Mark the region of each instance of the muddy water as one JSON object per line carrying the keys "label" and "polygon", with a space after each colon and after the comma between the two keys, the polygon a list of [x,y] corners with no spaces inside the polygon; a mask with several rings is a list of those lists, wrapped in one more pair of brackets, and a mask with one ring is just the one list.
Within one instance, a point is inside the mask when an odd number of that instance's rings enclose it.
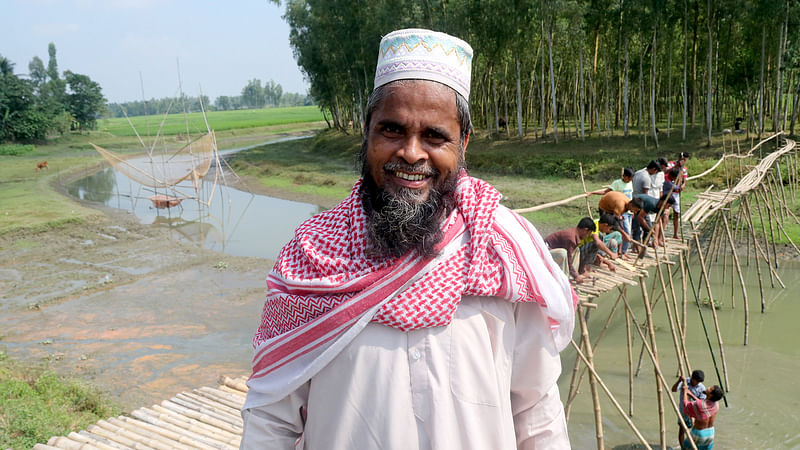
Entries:
{"label": "muddy water", "polygon": [[[761,304],[755,265],[753,260],[750,267],[745,267],[750,311],[749,345],[744,346],[744,310],[738,277],[732,285],[730,268],[723,276],[719,265],[712,272],[712,291],[718,304],[718,318],[722,331],[729,383],[726,408],[723,402],[716,420],[716,448],[733,449],[799,449],[800,444],[800,328],[797,324],[800,313],[800,264],[784,262],[778,271],[787,289],[770,287],[769,278],[765,279],[765,314],[760,314]],[[624,314],[621,303],[606,334],[595,353],[600,375],[624,409],[628,408],[628,374]],[[687,346],[692,369],[705,370],[705,386],[720,384],[700,317],[701,311],[707,327],[721,378],[722,366],[711,310],[705,306],[698,309],[690,292],[687,307]],[[651,443],[659,443],[659,425],[653,367],[645,353],[640,373],[633,383],[634,401],[633,421]],[[587,378],[573,407],[568,421],[573,448],[594,448],[596,444],[592,402]],[[662,369],[670,385],[676,380],[677,364],[663,299],[654,308],[658,350]],[[604,435],[607,447],[623,446],[638,441],[603,392],[598,388],[602,407]],[[617,297],[609,294],[597,300],[601,307],[591,313],[590,334],[597,337]],[[562,354],[564,371],[559,383],[564,400],[568,392],[575,352],[570,347]],[[643,323],[645,315],[639,287],[628,287],[628,295],[638,320]],[[667,444],[677,446],[677,422],[671,412],[667,420]],[[634,371],[642,343],[633,328],[634,340]],[[680,296],[680,276],[674,278]],[[669,402],[665,398],[665,410],[672,411]],[[699,282],[699,273],[693,275],[695,284]],[[703,287],[701,301],[708,298]],[[652,275],[647,284],[657,281]]]}
{"label": "muddy water", "polygon": [[205,199],[211,198],[211,203],[207,206],[192,200],[185,200],[177,207],[157,209],[148,198],[156,192],[139,184],[111,168],[106,168],[88,177],[77,180],[67,187],[68,193],[76,198],[96,202],[134,214],[142,224],[152,224],[168,228],[175,238],[189,240],[207,249],[230,255],[275,258],[279,250],[293,235],[294,229],[304,220],[321,211],[319,206],[253,194],[219,184],[213,194],[214,185],[213,181],[204,181],[201,191]]}

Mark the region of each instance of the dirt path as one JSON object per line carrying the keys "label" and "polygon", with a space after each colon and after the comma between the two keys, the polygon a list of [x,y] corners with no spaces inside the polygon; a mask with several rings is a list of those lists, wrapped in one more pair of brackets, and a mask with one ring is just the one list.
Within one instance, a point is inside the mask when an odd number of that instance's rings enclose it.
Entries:
{"label": "dirt path", "polygon": [[185,389],[214,384],[220,375],[243,375],[248,373],[251,353],[250,340],[257,325],[265,291],[265,276],[272,264],[271,260],[228,256],[206,250],[171,236],[167,229],[140,225],[130,214],[108,209],[104,217],[96,221],[32,235],[0,236],[0,349],[17,359],[30,363],[42,362],[59,373],[70,374],[90,381],[119,400],[126,409],[149,405]]}

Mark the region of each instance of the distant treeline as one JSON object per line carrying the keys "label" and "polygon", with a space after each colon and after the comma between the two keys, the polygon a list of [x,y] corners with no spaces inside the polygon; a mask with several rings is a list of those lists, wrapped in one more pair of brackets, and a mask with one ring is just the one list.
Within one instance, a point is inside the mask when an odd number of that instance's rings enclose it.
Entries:
{"label": "distant treeline", "polygon": [[48,47],[49,57],[47,67],[39,56],[34,56],[28,65],[28,75],[18,75],[14,73],[15,63],[0,55],[0,141],[27,141],[43,139],[50,133],[62,133],[72,130],[82,131],[94,129],[98,118],[103,110],[105,102],[100,85],[87,76],[67,70],[60,74],[58,68],[55,44],[50,43]]}
{"label": "distant treeline", "polygon": [[172,113],[179,112],[199,112],[203,110],[210,111],[218,111],[272,107],[297,106],[307,106],[316,104],[310,96],[294,93],[284,93],[281,85],[271,80],[262,86],[261,81],[256,78],[248,82],[239,96],[218,96],[212,104],[207,96],[198,97],[168,97],[157,99],[153,98],[149,100],[118,103],[108,103],[107,108],[110,117],[122,117],[126,114],[130,116],[155,115],[163,114],[168,111]]}
{"label": "distant treeline", "polygon": [[658,139],[671,131],[686,138],[686,127],[701,126],[711,137],[711,131],[740,125],[756,131],[794,128],[797,120],[800,79],[800,2],[793,0],[595,0],[453,0],[438,2],[420,2],[409,0],[378,0],[367,2],[332,2],[325,0],[287,0],[285,18],[290,26],[290,40],[299,64],[311,85],[310,91],[336,128],[359,128],[373,80],[380,37],[397,28],[423,27],[446,32],[468,41],[474,49],[471,98],[473,123],[493,133],[545,136],[556,140],[565,133],[580,138],[591,133],[607,134],[616,129]]}

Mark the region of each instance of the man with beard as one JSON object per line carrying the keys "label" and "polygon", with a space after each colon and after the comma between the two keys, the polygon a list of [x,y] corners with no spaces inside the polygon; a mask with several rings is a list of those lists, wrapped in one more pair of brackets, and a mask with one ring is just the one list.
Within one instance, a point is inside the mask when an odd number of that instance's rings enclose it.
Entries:
{"label": "man with beard", "polygon": [[570,448],[557,382],[561,369],[559,353],[569,342],[573,328],[576,297],[566,277],[551,258],[541,237],[531,224],[498,203],[502,195],[484,181],[467,176],[463,157],[472,131],[468,103],[472,49],[458,38],[427,30],[413,29],[392,32],[381,40],[374,88],[367,105],[361,159],[363,176],[343,203],[304,222],[283,250],[268,277],[269,290],[254,344],[253,370],[243,411],[244,429],[241,448],[382,449],[463,449]]}

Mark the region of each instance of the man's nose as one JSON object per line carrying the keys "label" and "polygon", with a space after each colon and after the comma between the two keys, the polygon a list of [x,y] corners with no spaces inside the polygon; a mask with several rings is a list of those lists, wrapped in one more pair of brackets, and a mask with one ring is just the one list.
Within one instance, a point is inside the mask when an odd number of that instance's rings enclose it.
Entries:
{"label": "man's nose", "polygon": [[398,152],[398,156],[408,163],[413,164],[419,161],[428,159],[428,155],[423,146],[422,140],[417,136],[411,135],[405,141],[402,147]]}

